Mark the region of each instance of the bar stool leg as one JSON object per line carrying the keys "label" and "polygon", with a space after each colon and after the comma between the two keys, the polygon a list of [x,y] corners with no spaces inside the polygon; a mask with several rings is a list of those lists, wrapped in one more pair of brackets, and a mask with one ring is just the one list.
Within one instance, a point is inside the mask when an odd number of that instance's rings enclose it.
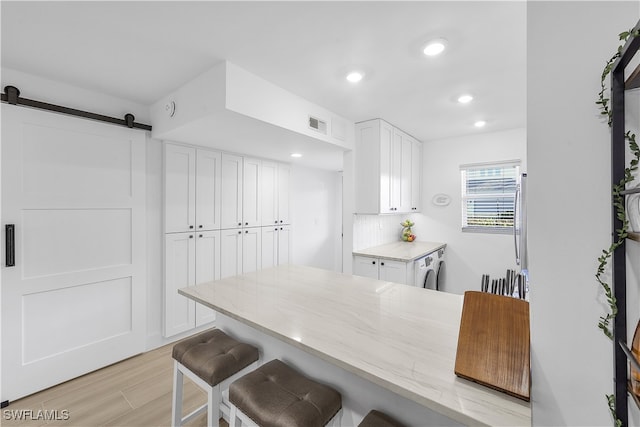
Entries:
{"label": "bar stool leg", "polygon": [[178,365],[176,361],[174,361],[174,376],[173,374],[174,381],[173,394],[172,417],[172,426],[174,427],[181,426],[182,414],[183,381],[183,373],[178,369]]}
{"label": "bar stool leg", "polygon": [[235,405],[231,404],[230,405],[229,425],[229,427],[237,427],[237,408]]}
{"label": "bar stool leg", "polygon": [[219,427],[220,403],[221,397],[219,384],[215,386],[208,389],[208,406],[207,425],[210,427]]}

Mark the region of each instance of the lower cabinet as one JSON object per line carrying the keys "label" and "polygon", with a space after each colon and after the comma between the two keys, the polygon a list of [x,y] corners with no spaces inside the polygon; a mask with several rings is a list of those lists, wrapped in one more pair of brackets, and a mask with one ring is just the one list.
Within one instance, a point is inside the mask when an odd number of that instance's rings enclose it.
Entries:
{"label": "lower cabinet", "polygon": [[290,262],[291,229],[289,225],[284,225],[280,226],[270,226],[262,227],[262,249],[261,253],[262,263],[262,268],[268,268],[278,265],[291,263]]}
{"label": "lower cabinet", "polygon": [[215,312],[207,307],[186,298],[178,294],[178,289],[222,278],[238,275],[281,264],[287,264],[290,260],[291,229],[289,225],[243,228],[209,231],[165,234],[164,336],[169,337],[215,321]]}
{"label": "lower cabinet", "polygon": [[354,256],[353,271],[354,275],[362,276],[381,280],[404,284],[412,284],[411,275],[411,267],[410,263],[382,258],[377,258],[358,256]]}
{"label": "lower cabinet", "polygon": [[221,231],[205,231],[201,232],[179,233],[165,234],[165,281],[164,304],[165,308],[164,327],[164,335],[168,337],[214,321],[216,312],[206,307],[178,294],[177,290],[181,288],[194,285],[198,283],[219,279],[221,270]]}

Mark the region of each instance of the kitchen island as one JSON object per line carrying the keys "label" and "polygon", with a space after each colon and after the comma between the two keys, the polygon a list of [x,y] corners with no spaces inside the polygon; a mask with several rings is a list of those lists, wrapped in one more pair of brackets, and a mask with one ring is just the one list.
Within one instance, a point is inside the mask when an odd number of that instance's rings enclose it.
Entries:
{"label": "kitchen island", "polygon": [[410,425],[472,425],[527,426],[531,424],[531,411],[528,403],[455,376],[454,367],[463,296],[449,294],[308,267],[285,265],[181,289],[179,293],[217,311],[219,326],[231,333],[253,341],[262,348],[265,357],[284,357],[310,377],[324,381],[342,391],[345,410],[344,425],[356,424],[361,416],[370,409],[382,409]]}

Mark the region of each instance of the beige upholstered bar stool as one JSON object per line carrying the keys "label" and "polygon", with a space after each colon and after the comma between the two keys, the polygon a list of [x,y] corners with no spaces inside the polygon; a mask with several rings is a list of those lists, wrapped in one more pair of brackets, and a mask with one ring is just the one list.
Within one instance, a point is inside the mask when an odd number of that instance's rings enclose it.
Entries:
{"label": "beige upholstered bar stool", "polygon": [[359,424],[358,427],[404,427],[404,425],[400,423],[396,420],[386,414],[376,410],[371,410]]}
{"label": "beige upholstered bar stool", "polygon": [[[231,382],[256,368],[258,364],[259,353],[257,348],[248,344],[237,341],[218,329],[211,329],[180,342],[173,347],[174,369],[174,378],[172,416],[172,426],[177,427],[190,421],[205,411],[208,412],[207,425],[218,427],[219,419],[222,412],[229,414],[229,408],[222,398],[222,391],[226,390]],[[187,416],[182,417],[183,384],[183,376],[186,376],[208,393],[207,403],[197,409]]]}
{"label": "beige upholstered bar stool", "polygon": [[248,374],[233,382],[229,388],[229,395],[231,415],[229,423],[230,427],[237,427],[237,420],[241,421],[242,425],[266,427],[308,427],[339,426],[341,421],[342,407],[340,393],[330,387],[314,381],[299,373],[281,361],[276,359],[265,364]]}

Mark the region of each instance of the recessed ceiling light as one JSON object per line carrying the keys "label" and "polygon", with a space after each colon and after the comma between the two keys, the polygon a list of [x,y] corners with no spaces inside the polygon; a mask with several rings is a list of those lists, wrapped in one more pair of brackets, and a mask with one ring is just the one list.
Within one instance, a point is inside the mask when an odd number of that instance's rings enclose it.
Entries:
{"label": "recessed ceiling light", "polygon": [[301,153],[293,153],[292,152],[291,157],[295,158],[299,158],[303,156],[302,155]]}
{"label": "recessed ceiling light", "polygon": [[458,99],[457,99],[459,103],[465,104],[470,102],[473,100],[473,96],[472,96],[468,94],[466,94],[459,96]]}
{"label": "recessed ceiling light", "polygon": [[474,125],[475,127],[480,128],[484,127],[486,125],[486,121],[482,120],[479,120],[474,123]]}
{"label": "recessed ceiling light", "polygon": [[346,77],[346,78],[349,82],[356,83],[360,81],[361,81],[364,76],[361,72],[355,71],[351,71]]}
{"label": "recessed ceiling light", "polygon": [[438,39],[429,42],[424,48],[423,53],[428,56],[435,56],[441,53],[445,50],[446,46],[446,41],[443,39]]}

